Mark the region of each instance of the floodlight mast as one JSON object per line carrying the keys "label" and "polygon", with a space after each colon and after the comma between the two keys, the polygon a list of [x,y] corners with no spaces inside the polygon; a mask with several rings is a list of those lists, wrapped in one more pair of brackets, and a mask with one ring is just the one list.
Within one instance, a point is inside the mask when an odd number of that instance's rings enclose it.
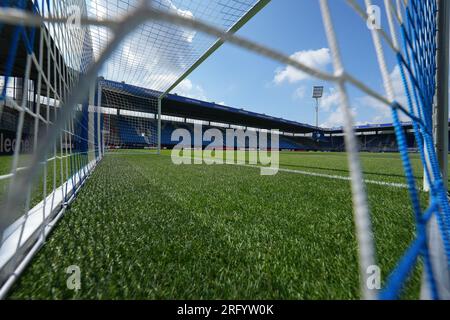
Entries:
{"label": "floodlight mast", "polygon": [[320,100],[323,96],[323,92],[324,88],[323,86],[314,86],[313,89],[313,96],[312,96],[316,101],[315,112],[316,110],[316,128],[318,131],[319,125],[319,110]]}
{"label": "floodlight mast", "polygon": [[316,98],[316,128],[318,128],[319,124],[319,98]]}

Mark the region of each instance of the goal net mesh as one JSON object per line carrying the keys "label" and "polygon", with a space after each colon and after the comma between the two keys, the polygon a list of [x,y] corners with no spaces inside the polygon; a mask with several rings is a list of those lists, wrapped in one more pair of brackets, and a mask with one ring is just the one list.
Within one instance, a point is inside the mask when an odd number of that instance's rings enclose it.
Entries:
{"label": "goal net mesh", "polygon": [[154,149],[158,147],[161,117],[158,106],[158,98],[180,82],[184,74],[189,72],[205,53],[214,51],[219,45],[218,36],[205,33],[169,22],[149,19],[147,9],[157,10],[191,20],[200,19],[212,24],[222,32],[234,32],[237,24],[260,0],[217,0],[213,1],[191,0],[157,0],[151,1],[129,0],[0,0],[0,39],[2,43],[0,51],[0,142],[2,163],[0,170],[0,298],[4,297],[15,280],[17,271],[45,242],[47,236],[106,151],[122,149]]}
{"label": "goal net mesh", "polygon": [[[33,141],[29,170],[23,170],[17,139],[10,172],[2,173],[1,180],[7,186],[0,219],[0,231],[3,235],[2,249],[7,248],[12,257],[0,252],[0,281],[8,281],[17,263],[7,265],[9,261],[19,261],[29,247],[22,246],[22,231],[14,238],[10,228],[31,206],[33,180],[26,173],[39,168],[44,170],[43,196],[51,190],[60,192],[67,202],[66,182],[81,179],[80,170],[89,170],[89,160],[101,157],[103,143],[112,148],[154,147],[157,118],[157,99],[145,92],[135,93],[130,84],[161,92],[171,90],[183,76],[219,39],[264,56],[335,85],[339,95],[352,189],[354,216],[358,244],[362,298],[400,298],[401,290],[418,261],[423,261],[424,287],[430,298],[446,297],[450,256],[450,209],[434,146],[433,127],[433,109],[436,92],[438,4],[438,0],[397,0],[375,1],[389,24],[378,27],[370,16],[375,9],[371,0],[359,1],[353,0],[341,1],[339,5],[347,4],[361,19],[361,28],[366,28],[374,46],[374,55],[383,85],[383,90],[365,83],[348,70],[335,26],[333,13],[328,0],[318,0],[334,68],[334,73],[317,70],[278,51],[233,34],[233,27],[258,1],[243,0],[189,1],[188,11],[181,1],[91,0],[87,6],[81,1],[44,1],[49,9],[43,11],[38,5],[41,1],[1,1],[0,28],[10,28],[3,78],[0,120],[7,126],[15,128],[15,136]],[[415,219],[417,227],[413,242],[391,273],[383,290],[371,290],[367,284],[370,279],[368,271],[377,264],[370,214],[355,134],[351,102],[348,92],[352,87],[366,94],[391,112],[413,210],[411,219]],[[429,203],[421,203],[401,122],[404,117],[412,121],[420,155],[430,189]],[[26,47],[26,68],[20,72],[18,83],[12,90],[19,96],[8,97],[8,88],[14,73],[14,59],[19,58],[17,47],[20,42]],[[72,4],[79,5],[82,10],[81,28],[74,31],[61,21],[73,14],[66,9]],[[98,89],[89,91],[99,75],[117,82],[126,81],[123,87],[105,87],[99,96]],[[40,41],[53,50],[35,51],[26,41],[35,33],[40,34]],[[400,96],[392,78],[393,60],[396,64],[403,88]],[[50,128],[41,145],[37,143],[41,128]],[[45,209],[41,213],[40,230],[45,230]],[[89,108],[83,100],[101,104],[101,108]],[[26,15],[4,10],[12,7],[21,9]],[[437,237],[439,246],[430,245],[430,236]],[[28,84],[32,74],[39,74],[38,80]],[[33,87],[45,92],[38,94],[29,92]],[[443,272],[436,272],[438,263],[443,263]],[[24,230],[24,222],[19,222],[16,229]],[[95,116],[95,110],[101,110],[101,117]],[[94,125],[101,118],[102,126]],[[32,18],[47,17],[46,21]],[[9,243],[4,239],[12,239],[16,242]],[[37,69],[34,73],[29,69],[33,66]],[[436,223],[436,230],[429,226]],[[39,106],[30,105],[31,100]]]}
{"label": "goal net mesh", "polygon": [[[69,112],[64,112],[66,100],[93,60],[93,52],[88,25],[75,28],[68,24],[41,23],[35,27],[25,26],[15,19],[15,23],[0,23],[0,37],[2,44],[0,51],[0,142],[1,146],[0,187],[0,283],[0,297],[3,297],[10,284],[11,275],[27,254],[43,242],[50,229],[48,225],[71,199],[100,157],[99,131],[97,125],[100,121],[100,117],[88,96],[77,100]],[[79,15],[87,16],[86,2],[81,0],[63,1],[35,1],[15,0],[11,1],[0,1],[0,10],[10,9],[37,17],[68,17],[76,11]]]}
{"label": "goal net mesh", "polygon": [[107,151],[142,149],[158,150],[158,98],[160,93],[152,90],[148,90],[120,83],[115,83],[108,81],[101,81],[100,85],[102,97],[102,107],[104,111],[103,121],[104,131],[104,140],[105,146]]}

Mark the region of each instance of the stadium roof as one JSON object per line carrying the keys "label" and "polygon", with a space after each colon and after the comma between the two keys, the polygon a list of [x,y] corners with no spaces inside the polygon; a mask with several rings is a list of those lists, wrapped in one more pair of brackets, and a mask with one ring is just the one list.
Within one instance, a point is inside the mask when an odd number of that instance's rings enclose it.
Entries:
{"label": "stadium roof", "polygon": [[266,129],[279,129],[280,131],[294,133],[309,133],[315,131],[315,127],[310,125],[258,113],[222,105],[211,102],[207,102],[176,95],[168,95],[162,105],[164,114],[193,118],[239,125],[250,127]]}
{"label": "stadium roof", "polygon": [[[272,116],[210,102],[203,101],[174,94],[168,94],[162,101],[162,110],[164,115],[218,122],[265,129],[278,129],[284,132],[295,133],[310,133],[316,131],[316,126]],[[100,83],[102,87],[112,89],[124,93],[142,97],[143,98],[156,98],[161,95],[161,92],[122,83],[101,79]],[[395,126],[391,123],[385,123],[383,124],[367,124],[354,127],[356,132],[385,131],[393,131]],[[343,128],[337,127],[335,128],[320,128],[320,130],[328,134],[336,134],[343,133]],[[407,130],[412,128],[412,122],[403,122],[402,124]],[[137,109],[135,110],[145,112],[145,109]]]}
{"label": "stadium roof", "polygon": [[[316,127],[306,124],[262,114],[218,104],[181,96],[174,94],[168,94],[162,101],[162,114],[172,116],[232,124],[250,127],[266,129],[278,129],[284,132],[299,133],[310,133],[316,130]],[[101,87],[142,98],[155,99],[162,93],[160,92],[131,85],[103,79],[101,78],[99,83]],[[147,112],[147,109],[140,109],[137,104],[135,111]]]}
{"label": "stadium roof", "polygon": [[[130,34],[105,65],[101,76],[114,81],[121,81],[138,86],[156,90],[164,93],[170,91],[223,43],[221,40],[186,28],[159,21],[147,21]],[[181,16],[200,20],[230,33],[234,33],[271,0],[148,0],[148,4],[159,10],[175,13]],[[140,6],[141,0],[90,0],[88,11],[91,17],[99,20],[121,18]],[[91,26],[91,31],[94,54],[97,58],[105,47],[112,36],[111,31],[106,28],[97,26]]]}
{"label": "stadium roof", "polygon": [[[379,124],[370,124],[358,125],[354,127],[355,131],[360,132],[381,131],[394,130],[394,124],[392,123],[383,123]],[[343,128],[341,127],[336,127],[338,128],[324,129],[327,133],[343,133]],[[414,124],[410,121],[400,123],[403,127],[408,129],[412,129],[413,125]],[[450,118],[449,120],[449,125],[450,123]]]}

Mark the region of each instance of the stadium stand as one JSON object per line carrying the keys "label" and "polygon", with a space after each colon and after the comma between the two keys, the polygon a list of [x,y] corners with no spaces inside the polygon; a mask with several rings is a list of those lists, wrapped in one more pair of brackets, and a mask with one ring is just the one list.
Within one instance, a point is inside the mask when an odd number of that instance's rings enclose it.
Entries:
{"label": "stadium stand", "polygon": [[[224,133],[227,128],[239,127],[244,129],[251,128],[257,128],[263,130],[279,129],[281,133],[279,141],[280,150],[309,151],[345,151],[343,128],[319,128],[306,124],[274,117],[245,110],[180,96],[173,94],[166,97],[162,103],[162,112],[166,119],[163,118],[161,132],[161,144],[163,148],[173,148],[178,142],[171,139],[172,133],[177,129],[186,129],[194,136],[194,122],[201,122],[203,132],[212,128],[217,129]],[[108,148],[142,148],[146,146],[157,126],[157,119],[149,119],[142,117],[121,115],[118,110],[129,110],[132,106],[138,111],[146,113],[145,107],[148,97],[141,97],[135,94],[121,97],[121,105],[109,105],[104,98],[104,107],[115,109],[117,113],[104,118],[105,141]],[[398,150],[393,124],[371,124],[355,127],[357,134],[361,151],[370,152],[397,152]],[[0,123],[3,139],[8,138],[14,139],[13,132],[17,124],[17,112],[6,108]],[[411,123],[403,123],[408,148],[412,153],[418,150]],[[30,116],[25,116],[24,121],[29,124],[25,125],[23,134],[26,142],[32,139],[31,120]],[[112,86],[120,86],[122,91],[136,90],[131,86],[102,79],[103,82]],[[12,149],[1,148],[1,154],[12,154]],[[206,147],[212,141],[203,141],[201,146]],[[169,120],[177,117],[177,121]],[[224,141],[224,149],[227,141]],[[149,92],[149,96],[154,92]]]}
{"label": "stadium stand", "polygon": [[[185,129],[194,137],[194,123],[202,123],[202,132],[212,128],[217,129],[224,133],[227,128],[234,128],[267,130],[276,129],[280,130],[279,145],[280,150],[307,151],[335,151],[339,152],[345,150],[344,135],[342,128],[319,128],[306,124],[274,117],[249,111],[172,94],[167,96],[162,102],[162,110],[163,118],[161,130],[161,145],[165,148],[173,148],[180,140],[172,141],[172,133],[177,129]],[[116,115],[105,117],[106,141],[110,141],[107,147],[138,148],[145,146],[153,131],[148,129],[157,127],[156,119],[148,119],[136,116],[132,117]],[[355,127],[361,152],[397,152],[398,148],[393,124],[371,124]],[[138,112],[149,112],[144,107],[155,93],[151,92],[122,83],[117,83],[102,79],[103,86],[108,87],[120,88],[120,92],[134,94],[129,96],[124,95],[119,98],[126,110],[132,108]],[[403,126],[406,134],[408,149],[412,152],[417,152],[417,145],[412,129],[412,123],[404,122]],[[118,105],[105,104],[104,107],[117,109],[119,114],[122,107]],[[202,141],[202,147],[210,146],[211,141]],[[141,97],[135,94],[145,92]],[[227,148],[225,140],[222,147]],[[195,144],[192,137],[191,145]]]}
{"label": "stadium stand", "polygon": [[137,145],[145,145],[146,142],[144,136],[139,134],[139,132],[138,128],[134,127],[132,123],[130,123],[127,119],[120,117],[118,123],[118,127],[122,143],[128,145],[128,144]]}

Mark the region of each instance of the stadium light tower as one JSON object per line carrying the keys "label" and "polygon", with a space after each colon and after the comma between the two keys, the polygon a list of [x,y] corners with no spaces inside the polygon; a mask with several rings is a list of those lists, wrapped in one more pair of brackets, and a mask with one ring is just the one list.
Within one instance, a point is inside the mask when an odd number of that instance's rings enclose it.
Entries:
{"label": "stadium light tower", "polygon": [[315,140],[319,141],[320,139],[320,134],[318,129],[319,127],[319,108],[320,100],[323,96],[323,92],[324,88],[323,86],[314,86],[313,89],[313,99],[317,100],[316,101],[316,127]]}
{"label": "stadium light tower", "polygon": [[323,92],[324,88],[323,86],[314,86],[313,89],[313,99],[317,100],[316,101],[316,126],[318,129],[319,125],[319,106],[320,100],[323,96]]}

